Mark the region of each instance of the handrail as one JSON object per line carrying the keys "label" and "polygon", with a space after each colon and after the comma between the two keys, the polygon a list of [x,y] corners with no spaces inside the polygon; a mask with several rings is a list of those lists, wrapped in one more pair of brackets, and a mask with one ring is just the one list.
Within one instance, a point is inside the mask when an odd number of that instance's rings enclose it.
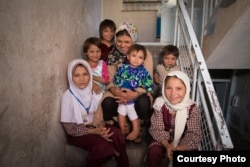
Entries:
{"label": "handrail", "polygon": [[208,70],[199,44],[188,14],[184,4],[183,0],[178,0],[176,8],[177,12],[178,21],[176,29],[177,31],[175,38],[176,44],[180,51],[180,55],[179,62],[182,69],[184,71],[187,73],[192,81],[192,99],[196,101],[199,105],[203,113],[205,120],[206,127],[203,127],[204,130],[209,131],[208,138],[204,139],[211,145],[209,148],[205,147],[206,143],[202,143],[201,150],[211,150],[232,149],[233,146],[221,108]]}
{"label": "handrail", "polygon": [[222,0],[204,0],[203,5],[203,15],[202,22],[201,37],[200,46],[204,45],[203,44],[203,38],[205,35],[209,35],[207,33],[209,27],[212,23],[212,22],[215,18],[217,12],[221,3],[222,3]]}

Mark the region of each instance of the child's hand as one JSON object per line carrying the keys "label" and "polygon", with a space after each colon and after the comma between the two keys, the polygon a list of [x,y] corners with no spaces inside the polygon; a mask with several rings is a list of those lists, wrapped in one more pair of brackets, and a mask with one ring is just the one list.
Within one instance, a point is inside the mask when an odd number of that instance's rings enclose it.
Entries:
{"label": "child's hand", "polygon": [[153,97],[151,93],[147,93],[147,95],[150,99],[150,103],[152,107],[153,101]]}
{"label": "child's hand", "polygon": [[98,126],[100,128],[106,127],[105,126],[105,122],[103,121],[101,121]]}
{"label": "child's hand", "polygon": [[186,146],[184,145],[179,145],[176,147],[176,151],[185,151],[186,150]]}
{"label": "child's hand", "polygon": [[169,145],[168,147],[165,147],[166,151],[166,157],[170,160],[174,159],[173,158],[173,151],[175,151],[175,149],[173,145]]}
{"label": "child's hand", "polygon": [[92,92],[93,90],[96,94],[100,94],[102,91],[101,87],[97,84],[94,82],[93,81]]}
{"label": "child's hand", "polygon": [[110,132],[110,128],[102,127],[96,127],[94,128],[89,128],[88,131],[89,134],[94,134],[99,136],[103,138],[108,141],[112,142],[113,140],[109,138],[113,135],[113,132]]}
{"label": "child's hand", "polygon": [[104,138],[106,140],[112,142],[110,141],[114,141],[113,140],[109,138],[113,135],[113,132],[110,132],[110,128],[100,127],[99,129],[98,127],[100,134],[100,136]]}
{"label": "child's hand", "polygon": [[138,95],[139,94],[129,89],[124,88],[122,89],[119,88],[120,93],[115,95],[116,102],[123,104],[127,104],[127,102],[128,102],[136,98],[137,98]]}
{"label": "child's hand", "polygon": [[160,83],[159,78],[159,74],[155,73],[153,76],[153,79],[156,84],[159,84]]}

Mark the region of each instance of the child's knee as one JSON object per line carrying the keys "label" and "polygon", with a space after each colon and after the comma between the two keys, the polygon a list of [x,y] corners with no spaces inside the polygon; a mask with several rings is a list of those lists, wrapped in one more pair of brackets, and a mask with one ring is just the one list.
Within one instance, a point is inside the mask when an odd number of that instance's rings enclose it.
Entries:
{"label": "child's knee", "polygon": [[148,157],[161,157],[163,153],[162,150],[161,146],[155,145],[156,146],[151,146],[148,151]]}

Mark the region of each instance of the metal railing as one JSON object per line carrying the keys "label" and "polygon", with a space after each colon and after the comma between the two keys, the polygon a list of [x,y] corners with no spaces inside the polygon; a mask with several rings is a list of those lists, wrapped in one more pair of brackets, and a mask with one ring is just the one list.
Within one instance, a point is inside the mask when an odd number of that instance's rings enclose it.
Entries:
{"label": "metal railing", "polygon": [[214,87],[199,44],[191,22],[190,18],[188,14],[183,0],[178,0],[176,8],[176,23],[175,42],[178,47],[180,52],[180,56],[178,60],[182,70],[187,73],[190,78],[192,82],[192,89],[191,98],[200,106],[202,117],[202,121],[203,139],[199,150],[225,150],[232,149],[233,145],[227,127]]}
{"label": "metal railing", "polygon": [[202,24],[201,37],[200,46],[202,46],[203,42],[203,37],[206,35],[208,35],[208,31],[209,27],[213,24],[215,17],[216,14],[218,10],[220,5],[222,2],[222,0],[204,0],[203,5],[203,13]]}

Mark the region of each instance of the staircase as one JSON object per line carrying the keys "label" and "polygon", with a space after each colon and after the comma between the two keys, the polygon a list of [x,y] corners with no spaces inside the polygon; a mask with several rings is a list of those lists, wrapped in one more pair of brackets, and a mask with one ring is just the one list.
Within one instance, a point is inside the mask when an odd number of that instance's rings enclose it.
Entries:
{"label": "staircase", "polygon": [[[202,52],[188,14],[183,0],[179,0],[176,7],[177,15],[176,22],[175,43],[178,47],[180,52],[178,63],[181,67],[182,71],[186,72],[190,78],[192,86],[191,97],[197,104],[200,108],[202,117],[202,124],[203,138],[199,148],[200,151],[223,150],[229,150],[233,149],[233,145],[227,127],[212,81]],[[147,152],[147,147],[150,140],[150,136],[148,133],[149,124],[143,125],[143,143],[136,145],[132,143],[127,144],[127,151],[129,158],[131,167],[148,167],[145,157]],[[86,165],[85,157],[87,153],[83,150],[70,145],[66,145],[66,161],[68,167],[78,167]],[[154,66],[158,63],[158,54],[163,45],[167,45],[162,43],[156,43],[152,44],[148,43],[143,43],[153,56]],[[114,160],[109,160],[103,167],[116,167],[117,165]],[[167,166],[167,162],[165,159],[162,163],[162,167]]]}
{"label": "staircase", "polygon": [[213,33],[207,35],[205,34],[202,46],[202,50],[208,67],[210,69],[250,69],[250,57],[249,59],[250,49],[249,45],[250,41],[250,36],[249,38],[250,30],[249,26],[250,24],[250,0],[234,0],[236,1],[228,6],[218,8],[218,10],[214,16],[213,16],[216,21],[215,29],[214,29]]}
{"label": "staircase", "polygon": [[[202,120],[203,140],[200,147],[200,150],[229,150],[233,148],[233,146],[228,130],[214,87],[202,52],[191,22],[191,20],[183,0],[177,0],[176,12],[177,10],[176,20],[175,35],[174,44],[178,46],[180,53],[178,63],[181,67],[182,71],[186,72],[190,78],[192,83],[191,97],[200,107],[202,116]],[[153,47],[153,48],[157,47],[157,44],[149,44],[143,43],[149,48]],[[158,46],[167,45],[165,44],[159,43]],[[156,55],[152,52],[153,56]]]}
{"label": "staircase", "polygon": [[183,2],[183,0],[178,0],[177,11],[176,43],[180,50],[179,62],[183,71],[185,71],[189,76],[192,82],[191,98],[198,104],[201,110],[202,118],[203,139],[199,150],[228,150],[233,148],[233,146],[228,130],[214,87],[202,52],[187,11]]}

